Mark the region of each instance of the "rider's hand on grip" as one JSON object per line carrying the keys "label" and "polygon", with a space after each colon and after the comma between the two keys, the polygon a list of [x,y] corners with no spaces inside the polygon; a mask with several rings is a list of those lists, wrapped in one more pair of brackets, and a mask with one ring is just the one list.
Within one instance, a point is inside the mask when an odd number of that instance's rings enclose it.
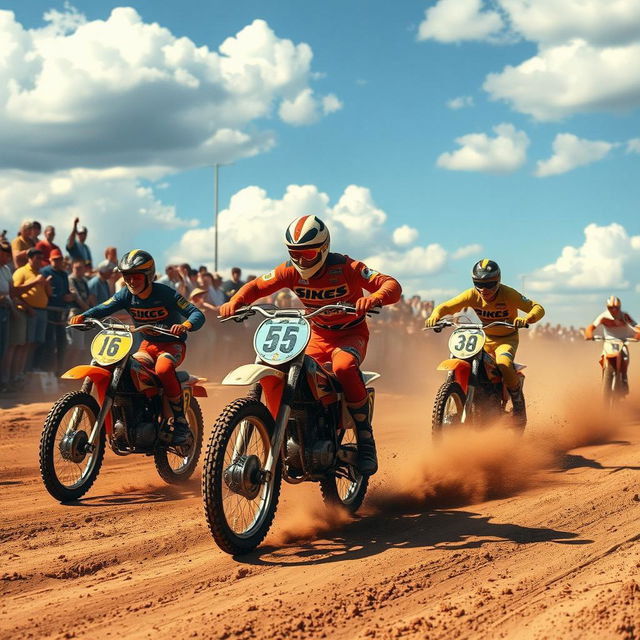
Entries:
{"label": "rider's hand on grip", "polygon": [[238,303],[232,300],[225,303],[219,307],[219,316],[223,318],[227,318],[233,316],[239,306]]}
{"label": "rider's hand on grip", "polygon": [[516,317],[513,322],[513,324],[517,329],[524,328],[528,327],[528,322],[526,318],[524,317]]}
{"label": "rider's hand on grip", "polygon": [[425,328],[432,328],[436,327],[439,320],[440,319],[433,317],[435,316],[431,316],[425,320],[425,325],[424,323]]}
{"label": "rider's hand on grip", "polygon": [[372,308],[380,304],[378,299],[374,297],[370,296],[366,296],[358,299],[355,304],[355,309],[359,314],[363,314],[368,312]]}
{"label": "rider's hand on grip", "polygon": [[177,336],[187,333],[188,330],[186,326],[182,324],[173,324],[170,329],[170,333]]}
{"label": "rider's hand on grip", "polygon": [[71,325],[84,324],[85,320],[84,316],[80,315],[75,315],[70,318],[69,323]]}

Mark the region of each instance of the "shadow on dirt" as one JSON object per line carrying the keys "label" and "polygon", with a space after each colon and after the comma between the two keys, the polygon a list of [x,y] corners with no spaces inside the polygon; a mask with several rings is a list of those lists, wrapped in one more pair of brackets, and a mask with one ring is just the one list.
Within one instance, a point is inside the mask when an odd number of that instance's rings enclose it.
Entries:
{"label": "shadow on dirt", "polygon": [[196,498],[200,496],[200,481],[192,480],[180,486],[169,486],[125,487],[110,495],[104,495],[87,497],[66,503],[68,506],[91,507],[143,504],[150,504],[176,501],[191,498]]}
{"label": "shadow on dirt", "polygon": [[588,458],[581,455],[569,454],[565,454],[560,462],[560,468],[554,471],[557,473],[562,473],[572,469],[583,468],[590,468],[602,470],[607,470],[611,473],[615,473],[624,470],[640,471],[640,466],[621,465],[619,466],[605,466],[596,460]]}
{"label": "shadow on dirt", "polygon": [[457,551],[507,541],[523,544],[550,542],[561,544],[591,544],[592,540],[579,538],[576,533],[545,528],[524,527],[516,524],[491,522],[489,517],[466,511],[435,510],[428,513],[395,516],[383,515],[364,517],[344,526],[341,530],[325,535],[323,540],[280,546],[264,546],[249,555],[236,557],[237,561],[251,565],[278,566],[291,566],[328,563],[350,559],[360,559],[376,555],[390,548],[423,548],[426,555],[431,549]]}

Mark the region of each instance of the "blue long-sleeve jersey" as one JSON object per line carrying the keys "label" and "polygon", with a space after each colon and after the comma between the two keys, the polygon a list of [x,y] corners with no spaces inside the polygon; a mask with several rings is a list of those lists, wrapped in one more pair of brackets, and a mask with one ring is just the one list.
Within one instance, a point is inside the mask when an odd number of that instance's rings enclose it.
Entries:
{"label": "blue long-sleeve jersey", "polygon": [[[156,324],[168,327],[182,322],[182,318],[186,318],[189,330],[194,331],[200,328],[205,322],[205,318],[201,311],[172,288],[162,284],[153,282],[150,296],[144,299],[132,294],[125,286],[103,303],[83,312],[84,317],[100,319],[121,310],[127,311],[131,316],[136,326],[147,324]],[[145,339],[151,342],[171,342],[171,338],[155,334],[145,333]],[[179,338],[186,341],[186,334]]]}

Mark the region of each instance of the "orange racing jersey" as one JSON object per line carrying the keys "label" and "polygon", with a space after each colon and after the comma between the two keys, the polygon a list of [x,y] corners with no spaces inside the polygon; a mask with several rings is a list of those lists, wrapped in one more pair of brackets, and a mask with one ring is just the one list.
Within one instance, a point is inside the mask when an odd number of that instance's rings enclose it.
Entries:
{"label": "orange racing jersey", "polygon": [[[494,299],[489,301],[483,299],[475,288],[470,288],[457,296],[437,306],[431,316],[438,320],[445,316],[450,315],[468,307],[473,309],[484,326],[495,321],[512,323],[518,315],[519,310],[527,312],[527,322],[533,323],[541,319],[545,313],[544,308],[538,303],[527,298],[511,287],[501,284]],[[485,330],[487,335],[499,337],[515,334],[515,330],[507,327],[495,326]]]}
{"label": "orange racing jersey", "polygon": [[[308,280],[302,278],[291,261],[284,262],[271,271],[245,284],[233,297],[234,302],[238,302],[240,306],[248,305],[283,288],[289,288],[295,293],[307,309],[313,310],[328,304],[341,302],[354,304],[363,294],[363,289],[369,292],[383,305],[392,304],[398,301],[402,291],[399,282],[391,277],[370,269],[362,262],[341,254],[330,253],[321,272]],[[351,328],[366,322],[366,315],[356,316],[339,311],[329,311],[311,319],[313,325],[322,329],[338,330]]]}

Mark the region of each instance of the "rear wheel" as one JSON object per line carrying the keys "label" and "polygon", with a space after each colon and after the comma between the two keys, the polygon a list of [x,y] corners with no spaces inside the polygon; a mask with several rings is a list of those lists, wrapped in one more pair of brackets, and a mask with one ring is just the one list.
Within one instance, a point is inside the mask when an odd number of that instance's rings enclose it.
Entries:
{"label": "rear wheel", "polygon": [[432,417],[432,436],[435,442],[440,442],[444,431],[460,425],[466,397],[460,385],[454,380],[447,380],[440,388],[436,396]]}
{"label": "rear wheel", "polygon": [[191,397],[189,406],[185,411],[185,416],[193,436],[193,442],[187,451],[182,451],[182,447],[178,449],[163,446],[156,449],[154,453],[154,459],[157,471],[163,480],[169,484],[182,484],[189,480],[197,465],[202,447],[204,426],[202,412],[198,402],[195,398]]}
{"label": "rear wheel", "polygon": [[278,453],[274,454],[276,458],[269,478],[264,469],[271,450],[271,440],[275,427],[273,418],[265,406],[254,398],[241,398],[227,405],[214,425],[204,461],[202,479],[202,489],[206,519],[213,538],[222,550],[233,555],[243,554],[254,550],[264,539],[272,523],[277,507],[281,484],[281,461]]}
{"label": "rear wheel", "polygon": [[39,455],[41,475],[46,488],[53,497],[62,502],[72,501],[81,497],[90,489],[100,470],[104,456],[105,444],[105,432],[103,427],[92,451],[88,443],[89,437],[99,413],[99,406],[95,399],[87,393],[80,391],[74,391],[66,394],[54,404],[45,421],[41,438]]}
{"label": "rear wheel", "polygon": [[[368,486],[369,477],[361,474],[354,465],[344,464],[333,473],[320,480],[320,487],[323,500],[327,506],[338,506],[342,507],[352,514],[358,510],[364,500]],[[340,445],[352,450],[354,458],[357,454],[357,443],[353,429],[346,429]]]}

